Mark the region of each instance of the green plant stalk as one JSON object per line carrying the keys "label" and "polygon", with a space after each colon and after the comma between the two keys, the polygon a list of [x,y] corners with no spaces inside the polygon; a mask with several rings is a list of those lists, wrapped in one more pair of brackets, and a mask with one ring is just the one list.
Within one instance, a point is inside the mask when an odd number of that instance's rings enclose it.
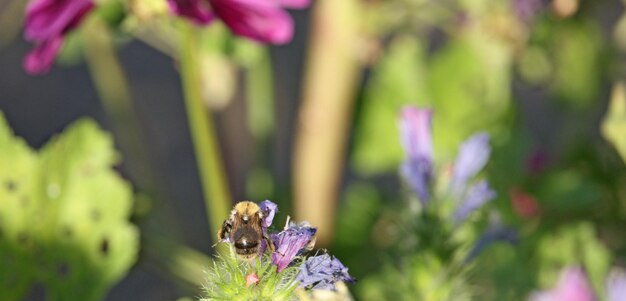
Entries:
{"label": "green plant stalk", "polygon": [[199,46],[198,39],[199,35],[191,24],[181,22],[180,62],[181,75],[188,121],[193,142],[203,190],[206,209],[210,228],[215,232],[219,229],[223,221],[227,217],[231,204],[231,199],[228,187],[222,159],[211,114],[204,104],[201,91],[201,82],[199,66]]}
{"label": "green plant stalk", "polygon": [[124,149],[127,157],[125,161],[129,162],[129,171],[133,180],[144,190],[153,192],[155,186],[153,172],[147,155],[149,152],[145,146],[141,128],[137,120],[137,115],[134,108],[131,94],[124,71],[117,57],[116,52],[109,28],[103,22],[99,16],[95,15],[87,20],[84,25],[81,33],[84,40],[86,62],[103,108],[111,122],[120,146]]}

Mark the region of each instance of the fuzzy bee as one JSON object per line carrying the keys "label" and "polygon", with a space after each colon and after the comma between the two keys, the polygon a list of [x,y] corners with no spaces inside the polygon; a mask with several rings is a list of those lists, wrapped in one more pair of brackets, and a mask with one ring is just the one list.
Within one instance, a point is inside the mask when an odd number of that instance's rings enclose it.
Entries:
{"label": "fuzzy bee", "polygon": [[258,205],[249,201],[243,201],[236,204],[231,212],[229,218],[225,220],[221,228],[218,232],[218,238],[220,241],[229,242],[233,244],[237,257],[244,260],[252,260],[257,257],[262,240],[265,240],[271,251],[275,250],[274,245],[269,237],[262,227],[263,213]]}

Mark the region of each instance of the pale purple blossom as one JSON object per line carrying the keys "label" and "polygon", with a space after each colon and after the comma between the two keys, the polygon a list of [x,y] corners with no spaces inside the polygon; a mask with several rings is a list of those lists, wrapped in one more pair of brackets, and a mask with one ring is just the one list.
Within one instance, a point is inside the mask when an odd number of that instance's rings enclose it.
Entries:
{"label": "pale purple blossom", "polygon": [[552,289],[539,292],[532,294],[529,301],[597,301],[596,297],[584,271],[578,267],[568,267],[561,272],[560,278],[556,286]]}
{"label": "pale purple blossom", "polygon": [[415,192],[422,203],[427,204],[430,199],[430,194],[429,189],[433,171],[433,148],[431,134],[432,110],[428,109],[420,109],[413,107],[406,107],[402,110],[400,126],[401,136],[401,141],[407,156],[407,158],[401,167],[401,173],[406,178],[411,189]]}
{"label": "pale purple blossom", "polygon": [[277,44],[285,44],[293,38],[293,21],[290,15],[286,12],[285,8],[301,9],[306,7],[310,4],[310,0],[168,0],[169,6],[174,13],[187,18],[199,25],[205,25],[210,23],[216,18],[222,20],[231,30],[234,34],[246,37],[256,41]]}
{"label": "pale purple blossom", "polygon": [[534,17],[543,7],[542,0],[512,0],[512,6],[517,17],[524,22],[530,22]]}
{"label": "pale purple blossom", "polygon": [[498,223],[499,224],[492,225],[485,231],[481,235],[477,241],[470,250],[464,261],[467,263],[471,261],[481,254],[483,250],[495,243],[501,242],[505,242],[513,245],[518,242],[518,233],[516,230]]}
{"label": "pale purple blossom", "polygon": [[459,195],[465,188],[469,179],[473,177],[484,168],[487,163],[490,156],[491,150],[489,143],[490,138],[487,133],[482,132],[473,135],[464,141],[459,148],[459,150],[453,167],[451,187],[454,194]]}
{"label": "pale purple blossom", "polygon": [[470,187],[467,191],[462,203],[458,205],[452,216],[454,223],[458,225],[464,221],[468,218],[470,214],[482,207],[483,205],[492,200],[496,197],[496,193],[490,187],[486,180],[482,180]]}
{"label": "pale purple blossom", "polygon": [[606,281],[606,295],[608,301],[626,301],[626,271],[621,269],[612,271],[608,277]]}
{"label": "pale purple blossom", "polygon": [[342,281],[349,283],[354,283],[355,279],[349,275],[347,266],[346,268],[336,257],[326,254],[310,257],[300,266],[300,272],[296,278],[300,283],[300,287],[307,288],[316,289],[335,290],[335,283]]}
{"label": "pale purple blossom", "polygon": [[271,255],[271,262],[277,266],[277,271],[279,272],[285,269],[294,259],[298,255],[312,242],[317,231],[317,229],[308,225],[308,223],[297,224],[291,223],[288,228],[276,234],[272,234],[271,237],[276,249]]}
{"label": "pale purple blossom", "polygon": [[32,74],[42,74],[48,72],[51,68],[57,55],[62,47],[64,35],[76,28],[88,13],[95,7],[91,0],[34,0],[29,3],[26,9],[26,14],[24,36],[26,40],[35,43],[33,50],[24,58],[23,66],[27,73]]}
{"label": "pale purple blossom", "polygon": [[277,205],[274,203],[268,200],[267,200],[260,203],[259,206],[263,215],[262,222],[262,226],[265,231],[268,227],[271,226],[272,222],[277,210]]}

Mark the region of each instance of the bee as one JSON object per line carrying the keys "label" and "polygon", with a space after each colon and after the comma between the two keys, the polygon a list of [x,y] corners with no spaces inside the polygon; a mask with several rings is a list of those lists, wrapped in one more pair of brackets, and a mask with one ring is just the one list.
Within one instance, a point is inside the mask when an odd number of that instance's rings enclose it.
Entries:
{"label": "bee", "polygon": [[268,235],[263,229],[262,225],[263,213],[258,205],[249,201],[243,201],[236,204],[231,212],[229,218],[224,221],[222,226],[218,233],[218,240],[232,243],[238,258],[249,261],[255,259],[259,253],[259,249],[264,239],[272,253],[275,249],[274,245]]}

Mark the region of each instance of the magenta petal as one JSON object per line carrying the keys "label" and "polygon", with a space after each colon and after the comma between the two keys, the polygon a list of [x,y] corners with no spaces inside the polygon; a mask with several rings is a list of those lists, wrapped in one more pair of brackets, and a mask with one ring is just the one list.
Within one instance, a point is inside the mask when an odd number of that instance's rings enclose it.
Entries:
{"label": "magenta petal", "polygon": [[277,4],[272,1],[265,0],[261,1],[257,0],[209,0],[214,12],[235,34],[246,37],[261,42],[265,42],[275,44],[286,44],[292,39],[293,33],[293,21],[288,13],[281,9]]}
{"label": "magenta petal", "polygon": [[47,40],[35,46],[31,51],[25,58],[23,62],[23,66],[27,73],[34,75],[47,73],[51,68],[53,64],[54,60],[60,49],[63,41],[62,37],[59,36],[52,39]]}
{"label": "magenta petal", "polygon": [[26,40],[41,40],[48,39],[54,36],[58,36],[77,26],[84,16],[94,7],[91,0],[35,0],[29,4],[26,10],[25,33]]}
{"label": "magenta petal", "polygon": [[297,9],[303,9],[309,6],[311,2],[310,0],[276,0],[279,5],[286,8]]}
{"label": "magenta petal", "polygon": [[205,25],[211,23],[214,19],[214,15],[211,10],[208,4],[207,0],[167,0],[169,6],[172,11],[176,14],[180,16],[186,17],[195,23],[201,25]]}

